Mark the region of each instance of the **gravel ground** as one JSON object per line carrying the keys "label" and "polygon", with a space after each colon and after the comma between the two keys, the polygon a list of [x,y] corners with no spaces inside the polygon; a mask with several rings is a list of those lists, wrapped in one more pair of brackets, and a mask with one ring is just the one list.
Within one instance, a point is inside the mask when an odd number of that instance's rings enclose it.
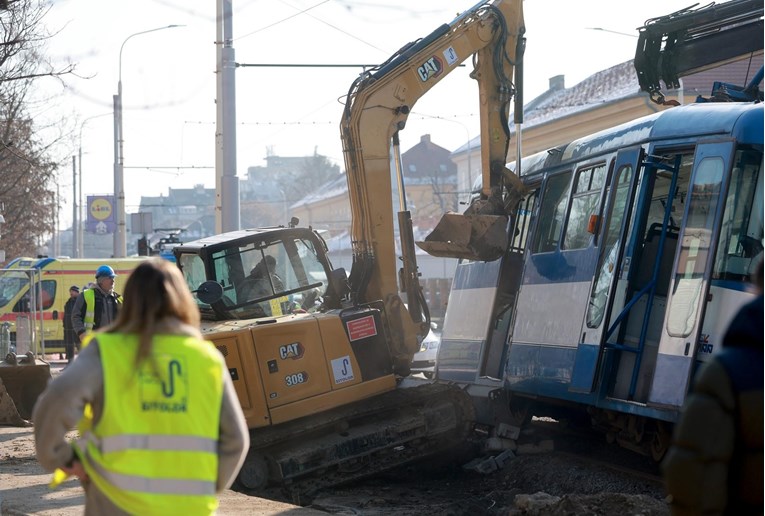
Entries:
{"label": "gravel ground", "polygon": [[[294,502],[279,493],[269,497],[273,502],[228,491],[221,498],[221,514],[264,514],[312,512],[346,515],[378,516],[395,514],[399,516],[421,516],[428,513],[439,516],[508,515],[567,515],[668,516],[669,512],[657,466],[648,459],[605,442],[601,435],[561,430],[553,421],[537,421],[517,439],[518,450],[497,469],[482,473],[463,467],[477,456],[485,468],[489,457],[497,456],[500,452],[484,453],[480,451],[485,441],[478,439],[451,453],[402,467],[363,481],[322,491],[314,497],[307,509],[290,508],[279,504]],[[29,428],[24,433],[8,428],[9,434],[0,440],[0,463],[11,468],[7,473],[0,467],[3,487],[24,488],[39,468],[35,460]],[[38,507],[27,513],[48,514],[71,514],[61,510],[61,499],[45,500],[36,493],[33,498],[53,510],[49,512]],[[14,443],[22,443],[24,454],[13,448]],[[70,507],[75,513],[82,508],[75,503]],[[5,508],[0,497],[1,514]],[[40,482],[48,482],[42,476]]]}
{"label": "gravel ground", "polygon": [[475,515],[577,515],[664,516],[669,514],[657,466],[648,459],[606,443],[600,436],[565,433],[550,433],[549,426],[524,434],[519,440],[519,454],[508,459],[501,468],[485,473],[465,469],[464,465],[477,455],[487,464],[486,459],[499,453],[480,454],[476,443],[445,456],[409,465],[361,482],[322,491],[313,500],[309,507],[335,514],[420,516],[425,513],[448,516]]}

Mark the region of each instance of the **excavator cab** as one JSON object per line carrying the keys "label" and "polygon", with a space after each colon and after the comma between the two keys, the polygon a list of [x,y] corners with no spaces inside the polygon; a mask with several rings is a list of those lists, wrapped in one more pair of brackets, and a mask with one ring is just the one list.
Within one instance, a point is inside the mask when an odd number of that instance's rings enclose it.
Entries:
{"label": "excavator cab", "polygon": [[282,316],[297,312],[311,312],[333,297],[329,288],[332,274],[323,239],[309,228],[285,228],[281,227],[245,230],[215,236],[177,246],[173,251],[190,289],[195,295],[203,318],[209,320],[243,320]]}

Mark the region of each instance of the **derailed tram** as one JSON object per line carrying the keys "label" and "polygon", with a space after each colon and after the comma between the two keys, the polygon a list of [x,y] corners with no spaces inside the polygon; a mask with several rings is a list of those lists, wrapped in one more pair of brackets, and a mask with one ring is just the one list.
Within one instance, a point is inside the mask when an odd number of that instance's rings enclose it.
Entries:
{"label": "derailed tram", "polygon": [[696,368],[720,348],[724,332],[737,310],[754,296],[749,282],[763,253],[763,110],[762,103],[701,103],[666,110],[523,159],[520,169],[527,191],[508,227],[511,244],[501,259],[489,262],[462,260],[458,263],[447,308],[437,363],[436,379],[464,384],[476,403],[479,423],[496,428],[501,421],[519,425],[531,415],[557,415],[562,410],[579,409],[612,440],[660,459],[665,451]]}

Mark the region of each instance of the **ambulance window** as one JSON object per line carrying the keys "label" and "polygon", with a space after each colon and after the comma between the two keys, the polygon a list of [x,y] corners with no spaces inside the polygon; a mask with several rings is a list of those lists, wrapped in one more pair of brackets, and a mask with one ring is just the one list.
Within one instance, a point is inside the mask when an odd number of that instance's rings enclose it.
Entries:
{"label": "ambulance window", "polygon": [[[55,300],[56,286],[56,280],[45,280],[41,282],[40,299],[37,304],[42,310],[50,309],[53,305]],[[22,313],[30,312],[30,294],[28,290],[16,304],[13,309],[13,312]]]}
{"label": "ambulance window", "polygon": [[49,309],[53,306],[55,299],[57,283],[53,280],[43,280],[41,287],[41,295],[42,309],[45,310]]}
{"label": "ambulance window", "polygon": [[24,272],[8,271],[4,271],[0,279],[0,307],[7,305],[11,301],[28,285],[28,281]]}

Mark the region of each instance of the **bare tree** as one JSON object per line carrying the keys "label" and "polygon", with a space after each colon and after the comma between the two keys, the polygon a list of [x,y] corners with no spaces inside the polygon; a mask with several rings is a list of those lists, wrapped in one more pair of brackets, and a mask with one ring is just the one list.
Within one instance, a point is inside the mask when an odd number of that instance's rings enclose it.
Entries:
{"label": "bare tree", "polygon": [[301,199],[307,195],[317,191],[323,186],[339,177],[340,173],[340,169],[338,165],[332,164],[328,157],[314,152],[314,155],[306,158],[304,162],[297,172],[297,177],[286,189],[287,198],[293,202]]}
{"label": "bare tree", "polygon": [[54,177],[57,166],[46,157],[47,148],[36,139],[32,120],[23,116],[23,104],[26,81],[0,84],[0,179],[0,201],[5,222],[2,234],[2,246],[9,258],[21,255],[33,255],[44,238],[52,232],[56,206],[55,202]]}
{"label": "bare tree", "polygon": [[53,147],[62,140],[60,133],[50,141],[41,141],[39,124],[30,114],[30,95],[36,80],[44,77],[62,80],[63,76],[73,72],[74,66],[68,63],[59,69],[50,64],[43,54],[45,44],[50,37],[42,22],[50,7],[42,0],[15,0],[4,3],[0,11],[0,211],[5,219],[0,247],[5,250],[8,258],[24,255],[33,255],[39,246],[53,232],[56,211],[55,174],[58,166],[54,157]]}

